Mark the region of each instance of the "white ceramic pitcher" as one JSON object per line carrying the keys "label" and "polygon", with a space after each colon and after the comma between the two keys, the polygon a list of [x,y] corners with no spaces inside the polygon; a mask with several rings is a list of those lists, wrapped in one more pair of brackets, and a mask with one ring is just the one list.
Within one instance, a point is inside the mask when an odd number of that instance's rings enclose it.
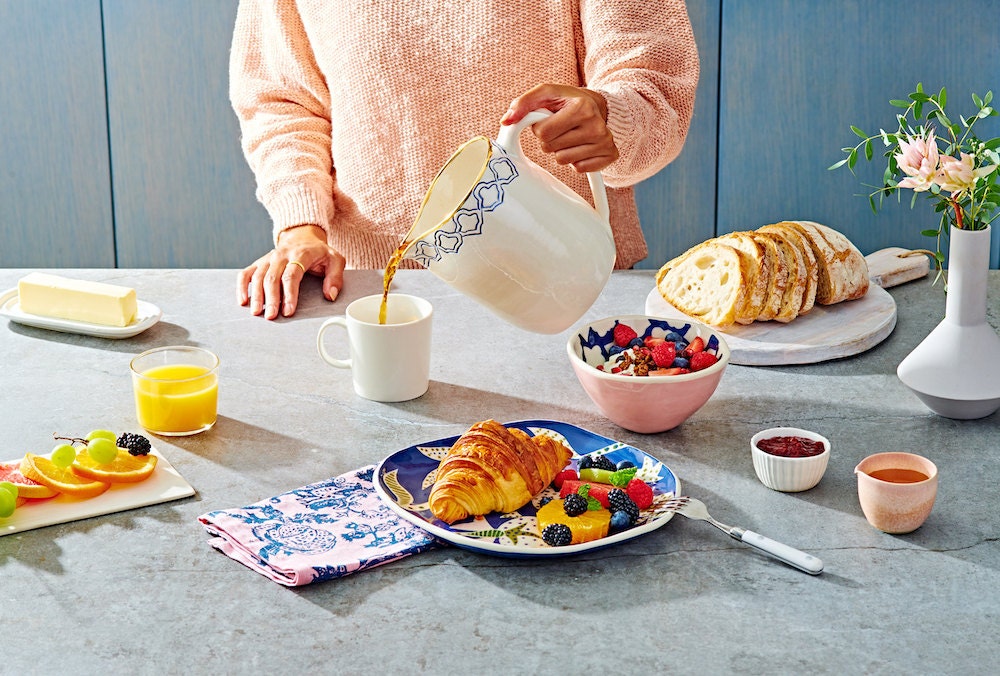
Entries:
{"label": "white ceramic pitcher", "polygon": [[495,142],[481,136],[464,143],[438,172],[424,198],[416,220],[405,241],[413,241],[406,254],[459,291],[475,299],[512,324],[536,333],[553,334],[569,328],[589,309],[606,284],[615,262],[615,248],[609,221],[608,199],[600,173],[587,173],[596,208],[523,154],[519,140],[522,130],[552,114],[540,109],[529,114],[516,124],[503,126]]}

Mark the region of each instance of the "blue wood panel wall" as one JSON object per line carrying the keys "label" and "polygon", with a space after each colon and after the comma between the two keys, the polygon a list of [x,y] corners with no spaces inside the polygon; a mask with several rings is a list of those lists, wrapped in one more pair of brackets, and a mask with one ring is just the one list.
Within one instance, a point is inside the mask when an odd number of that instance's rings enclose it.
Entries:
{"label": "blue wood panel wall", "polygon": [[697,243],[715,235],[716,172],[719,52],[719,26],[722,0],[701,0],[687,4],[699,51],[701,70],[694,114],[685,147],[678,158],[655,176],[636,186],[636,199],[650,254],[636,268],[657,269],[665,262]]}
{"label": "blue wood panel wall", "polygon": [[104,83],[100,0],[0,0],[0,267],[58,267],[65,266],[110,267],[115,266]]}
{"label": "blue wood panel wall", "polygon": [[109,117],[113,164],[114,201],[119,267],[244,267],[271,247],[270,218],[254,197],[254,179],[240,151],[238,123],[228,100],[228,58],[237,4],[236,0],[145,0],[104,0]]}
{"label": "blue wood panel wall", "polygon": [[[827,168],[844,156],[840,149],[860,140],[849,130],[852,123],[871,134],[881,127],[894,128],[896,109],[887,104],[890,99],[905,98],[920,81],[928,92],[947,86],[949,107],[958,103],[965,114],[974,111],[970,92],[984,93],[991,88],[1000,97],[1000,43],[997,32],[1000,4],[992,0],[954,0],[945,6],[935,0],[806,2],[799,0],[724,0],[722,12],[722,32],[717,223],[720,232],[752,228],[775,220],[800,218],[822,222],[846,233],[866,254],[883,247],[933,248],[934,240],[920,235],[920,230],[937,227],[938,219],[931,204],[919,198],[911,211],[909,190],[876,216],[869,207],[863,183],[879,184],[885,164],[857,165],[858,179],[845,168],[830,172]],[[992,267],[997,267],[1000,226],[993,231]],[[1000,135],[999,117],[989,119],[992,135]]]}
{"label": "blue wood panel wall", "polygon": [[[270,219],[254,198],[254,181],[239,149],[239,129],[227,98],[227,64],[237,0],[0,0],[0,266],[242,267],[270,247]],[[826,171],[854,141],[849,125],[870,129],[892,124],[895,112],[887,100],[906,95],[919,80],[931,91],[947,85],[951,102],[969,101],[969,92],[1000,91],[1000,42],[996,34],[997,0],[954,0],[945,7],[929,0],[903,2],[767,0],[701,0],[688,3],[703,64],[692,128],[683,154],[660,174],[637,186],[637,199],[651,254],[639,267],[655,268],[695,243],[720,233],[789,218],[811,218],[845,231],[865,253],[890,245],[923,248],[934,244],[918,232],[937,223],[929,205],[890,204],[879,216],[870,212],[861,181],[845,170]],[[878,180],[882,168],[865,165],[858,172],[870,182]],[[992,267],[1000,267],[1000,229],[993,236]]]}

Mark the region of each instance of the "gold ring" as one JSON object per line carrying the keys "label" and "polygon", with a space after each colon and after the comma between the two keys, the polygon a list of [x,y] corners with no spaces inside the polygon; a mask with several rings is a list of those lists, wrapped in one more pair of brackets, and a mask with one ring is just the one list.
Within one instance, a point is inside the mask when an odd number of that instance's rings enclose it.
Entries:
{"label": "gold ring", "polygon": [[306,269],[305,267],[300,261],[296,260],[291,260],[293,261],[289,261],[289,265],[297,265],[302,271],[304,275],[306,273]]}

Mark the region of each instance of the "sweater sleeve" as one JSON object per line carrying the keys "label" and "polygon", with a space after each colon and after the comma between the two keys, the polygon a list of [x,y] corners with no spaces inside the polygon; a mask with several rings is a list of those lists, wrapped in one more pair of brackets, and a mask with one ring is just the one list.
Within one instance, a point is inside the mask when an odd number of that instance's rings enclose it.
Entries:
{"label": "sweater sleeve", "polygon": [[584,75],[588,87],[602,93],[608,101],[608,124],[620,153],[620,158],[602,172],[609,187],[627,187],[652,176],[678,156],[684,144],[691,121],[700,67],[696,44],[684,0],[584,0],[581,4],[581,21],[585,46]]}
{"label": "sweater sleeve", "polygon": [[275,240],[282,230],[298,225],[316,224],[328,231],[333,214],[333,162],[331,157],[329,95],[325,80],[319,71],[306,33],[294,3],[262,0],[240,0],[230,56],[230,99],[241,126],[241,146],[257,181],[257,197],[267,210],[273,222]]}

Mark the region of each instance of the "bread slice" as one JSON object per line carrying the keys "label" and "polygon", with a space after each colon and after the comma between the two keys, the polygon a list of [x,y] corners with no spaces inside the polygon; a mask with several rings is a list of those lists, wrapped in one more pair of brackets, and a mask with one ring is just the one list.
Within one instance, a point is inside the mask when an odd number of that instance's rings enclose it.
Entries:
{"label": "bread slice", "polygon": [[737,231],[715,238],[718,242],[732,246],[745,254],[744,261],[748,264],[745,271],[747,290],[746,298],[742,307],[738,310],[736,320],[740,324],[749,324],[756,320],[762,309],[767,298],[771,273],[770,268],[771,262],[764,256],[764,247],[755,240],[751,232],[741,232]]}
{"label": "bread slice", "polygon": [[780,222],[763,226],[757,230],[764,232],[777,232],[782,234],[798,248],[802,255],[806,266],[806,285],[799,311],[799,316],[807,314],[814,306],[818,282],[818,266],[816,258],[811,246],[802,234],[788,222]]}
{"label": "bread slice", "polygon": [[765,303],[756,319],[760,321],[769,321],[775,318],[779,313],[789,275],[788,267],[784,254],[773,239],[756,231],[751,234],[755,241],[764,248],[764,255],[769,264],[770,272],[767,293]]}
{"label": "bread slice", "polygon": [[735,323],[738,311],[744,304],[748,290],[744,273],[747,263],[743,260],[744,254],[734,247],[717,242],[713,239],[695,247],[664,265],[657,277],[657,287],[663,298],[677,309],[697,320],[723,329]]}
{"label": "bread slice", "polygon": [[818,283],[815,303],[827,305],[863,297],[867,292],[869,284],[869,275],[866,261],[858,249],[841,233],[826,226],[810,221],[789,221],[788,223],[804,234],[812,247],[817,260]]}
{"label": "bread slice", "polygon": [[799,250],[784,234],[767,231],[759,234],[773,240],[783,256],[788,272],[788,277],[779,308],[774,320],[784,323],[790,322],[798,316],[806,286],[807,272],[803,256]]}

